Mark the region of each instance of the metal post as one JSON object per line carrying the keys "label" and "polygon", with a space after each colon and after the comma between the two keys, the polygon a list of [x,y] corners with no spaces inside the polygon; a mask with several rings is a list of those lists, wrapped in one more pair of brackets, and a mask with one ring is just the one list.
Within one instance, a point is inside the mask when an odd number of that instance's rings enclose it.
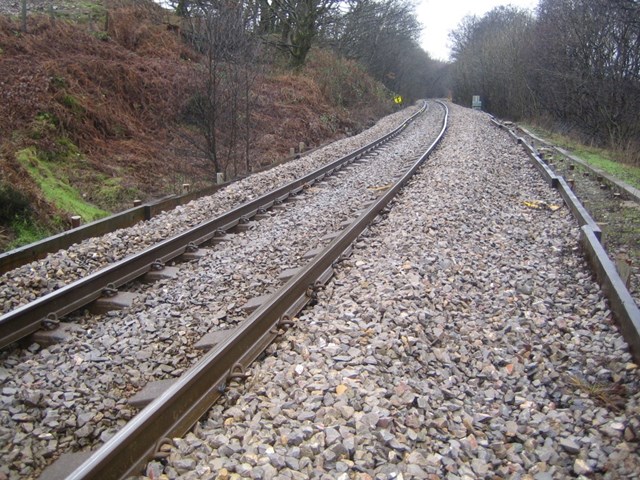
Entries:
{"label": "metal post", "polygon": [[52,24],[55,24],[55,15],[54,10],[53,3],[50,3],[48,7],[48,11],[50,18]]}
{"label": "metal post", "polygon": [[27,31],[27,0],[22,0],[21,3],[21,8],[22,30],[25,34]]}

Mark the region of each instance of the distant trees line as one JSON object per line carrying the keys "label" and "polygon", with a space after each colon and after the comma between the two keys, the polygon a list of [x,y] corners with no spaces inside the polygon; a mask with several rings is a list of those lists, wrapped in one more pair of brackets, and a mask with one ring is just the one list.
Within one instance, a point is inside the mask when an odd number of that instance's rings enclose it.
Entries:
{"label": "distant trees line", "polygon": [[[409,98],[445,95],[446,87],[442,74],[443,63],[431,59],[418,43],[421,27],[416,18],[413,3],[409,0],[169,0],[177,13],[186,18],[204,17],[224,18],[229,10],[235,10],[243,19],[243,29],[237,33],[277,48],[287,59],[289,66],[295,69],[303,66],[312,46],[330,48],[348,58],[353,59],[364,65],[373,77],[381,81],[390,89]],[[225,30],[224,25],[218,24],[217,28]]]}
{"label": "distant trees line", "polygon": [[623,153],[628,161],[640,164],[640,39],[640,2],[636,0],[540,0],[536,15],[511,7],[498,7],[482,17],[467,17],[451,35],[453,61],[452,84],[455,101],[469,105],[473,94],[481,95],[485,109],[498,116],[515,120],[534,117],[575,133],[602,146],[612,147]]}
{"label": "distant trees line", "polygon": [[[195,67],[197,74],[193,78],[195,95],[186,104],[185,118],[194,131],[182,134],[201,155],[209,160],[215,172],[225,172],[231,176],[250,171],[250,146],[252,142],[251,113],[257,100],[253,87],[258,77],[272,66],[297,71],[305,65],[312,47],[331,49],[341,56],[358,62],[375,78],[381,82],[392,92],[402,95],[408,101],[418,98],[445,95],[445,64],[431,60],[418,44],[420,29],[410,0],[173,0],[169,2],[183,19],[183,33],[204,58]],[[355,102],[340,95],[338,100],[346,106]]]}

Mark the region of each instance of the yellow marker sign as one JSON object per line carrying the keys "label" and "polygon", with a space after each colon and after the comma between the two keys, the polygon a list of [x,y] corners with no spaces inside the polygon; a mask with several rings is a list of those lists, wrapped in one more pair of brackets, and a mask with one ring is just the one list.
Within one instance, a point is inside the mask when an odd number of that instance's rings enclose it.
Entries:
{"label": "yellow marker sign", "polygon": [[397,104],[401,104],[402,102],[402,97],[399,95],[395,95],[394,98],[394,103]]}

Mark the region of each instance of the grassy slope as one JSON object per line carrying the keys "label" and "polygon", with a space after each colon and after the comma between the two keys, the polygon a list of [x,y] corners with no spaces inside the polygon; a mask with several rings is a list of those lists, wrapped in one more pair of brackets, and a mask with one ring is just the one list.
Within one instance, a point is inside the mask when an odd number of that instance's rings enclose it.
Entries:
{"label": "grassy slope", "polygon": [[609,150],[586,146],[579,143],[566,136],[551,132],[538,126],[527,124],[523,124],[524,127],[539,136],[548,139],[553,144],[568,150],[578,157],[590,164],[635,187],[640,189],[640,167],[625,164],[615,160],[615,154]]}
{"label": "grassy slope", "polygon": [[[40,189],[46,201],[55,205],[60,209],[81,216],[87,223],[109,215],[105,211],[84,200],[79,192],[71,186],[68,179],[58,164],[39,158],[36,150],[31,147],[16,152],[16,158]],[[66,163],[72,165],[71,161]]]}

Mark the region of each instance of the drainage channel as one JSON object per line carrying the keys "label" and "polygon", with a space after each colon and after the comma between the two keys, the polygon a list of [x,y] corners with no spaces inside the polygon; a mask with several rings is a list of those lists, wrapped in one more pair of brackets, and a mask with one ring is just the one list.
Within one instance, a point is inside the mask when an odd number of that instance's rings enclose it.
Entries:
{"label": "drainage channel", "polygon": [[340,233],[281,288],[272,295],[234,330],[129,422],[67,477],[73,479],[115,479],[135,475],[147,460],[156,456],[167,439],[181,435],[188,431],[224,392],[229,382],[245,378],[247,368],[273,340],[295,322],[295,316],[315,295],[316,290],[330,278],[333,266],[374,219],[383,211],[435,148],[442,138],[446,129],[448,113],[446,106],[438,102],[444,113],[442,127],[437,137],[427,149],[394,184],[384,191],[373,204],[366,208],[354,222]]}

